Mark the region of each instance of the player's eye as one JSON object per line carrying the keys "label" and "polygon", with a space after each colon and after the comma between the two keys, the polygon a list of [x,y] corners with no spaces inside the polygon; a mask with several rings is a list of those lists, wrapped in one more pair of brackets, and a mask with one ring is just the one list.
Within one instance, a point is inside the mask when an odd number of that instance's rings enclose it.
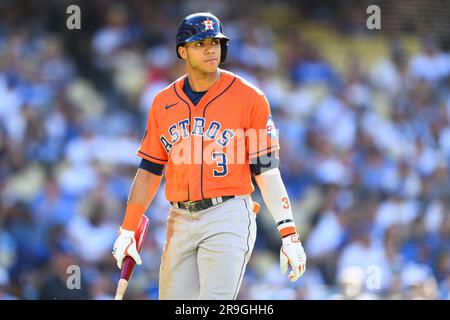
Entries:
{"label": "player's eye", "polygon": [[196,42],[195,45],[197,47],[202,47],[203,46],[203,42]]}
{"label": "player's eye", "polygon": [[212,43],[214,46],[218,46],[220,43],[221,42],[217,39],[214,39],[212,42]]}

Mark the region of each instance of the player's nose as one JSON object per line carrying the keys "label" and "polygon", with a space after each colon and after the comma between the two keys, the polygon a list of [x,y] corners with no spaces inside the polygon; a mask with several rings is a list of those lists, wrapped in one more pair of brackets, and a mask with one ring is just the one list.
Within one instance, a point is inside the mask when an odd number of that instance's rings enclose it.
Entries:
{"label": "player's nose", "polygon": [[206,42],[205,45],[205,53],[214,52],[217,50],[217,46],[212,43]]}

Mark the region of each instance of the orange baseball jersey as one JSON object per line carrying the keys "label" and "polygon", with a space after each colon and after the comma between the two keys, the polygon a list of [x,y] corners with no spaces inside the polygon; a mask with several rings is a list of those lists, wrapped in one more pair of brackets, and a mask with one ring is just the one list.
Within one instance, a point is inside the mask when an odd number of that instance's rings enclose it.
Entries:
{"label": "orange baseball jersey", "polygon": [[221,69],[221,77],[206,93],[197,105],[193,104],[183,91],[183,84],[187,75],[181,77],[156,95],[148,114],[147,127],[137,155],[151,162],[165,165],[166,197],[169,201],[195,201],[207,198],[231,195],[242,195],[252,193],[254,189],[251,179],[250,160],[279,149],[278,139],[267,99],[261,91],[233,73]]}

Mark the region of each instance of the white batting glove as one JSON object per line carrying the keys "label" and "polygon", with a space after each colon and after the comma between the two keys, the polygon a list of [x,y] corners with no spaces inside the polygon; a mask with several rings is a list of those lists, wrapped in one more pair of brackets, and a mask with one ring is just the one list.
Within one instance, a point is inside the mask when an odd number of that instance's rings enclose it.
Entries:
{"label": "white batting glove", "polygon": [[142,261],[140,256],[137,250],[136,243],[134,236],[134,232],[119,227],[119,235],[114,243],[113,248],[112,254],[117,261],[117,265],[119,269],[121,269],[122,263],[125,256],[129,256],[133,258],[137,265],[141,265]]}
{"label": "white batting glove", "polygon": [[290,266],[289,279],[293,282],[298,280],[304,272],[306,268],[306,254],[303,248],[298,234],[293,234],[282,238],[282,245],[280,251],[280,270],[283,275],[288,271],[288,267]]}

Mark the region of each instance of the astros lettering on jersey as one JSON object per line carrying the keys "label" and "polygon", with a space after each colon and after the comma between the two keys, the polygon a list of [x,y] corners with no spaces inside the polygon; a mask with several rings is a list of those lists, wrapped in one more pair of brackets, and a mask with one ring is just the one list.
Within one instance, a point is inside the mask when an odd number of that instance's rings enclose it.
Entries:
{"label": "astros lettering on jersey", "polygon": [[275,128],[270,112],[270,108],[266,98],[260,90],[233,73],[221,69],[220,80],[211,87],[195,107],[183,91],[183,84],[187,76],[182,76],[155,96],[148,115],[147,127],[137,154],[148,161],[160,164],[165,164],[166,196],[169,201],[193,201],[220,196],[249,194],[254,191],[249,166],[249,160],[280,149]]}

